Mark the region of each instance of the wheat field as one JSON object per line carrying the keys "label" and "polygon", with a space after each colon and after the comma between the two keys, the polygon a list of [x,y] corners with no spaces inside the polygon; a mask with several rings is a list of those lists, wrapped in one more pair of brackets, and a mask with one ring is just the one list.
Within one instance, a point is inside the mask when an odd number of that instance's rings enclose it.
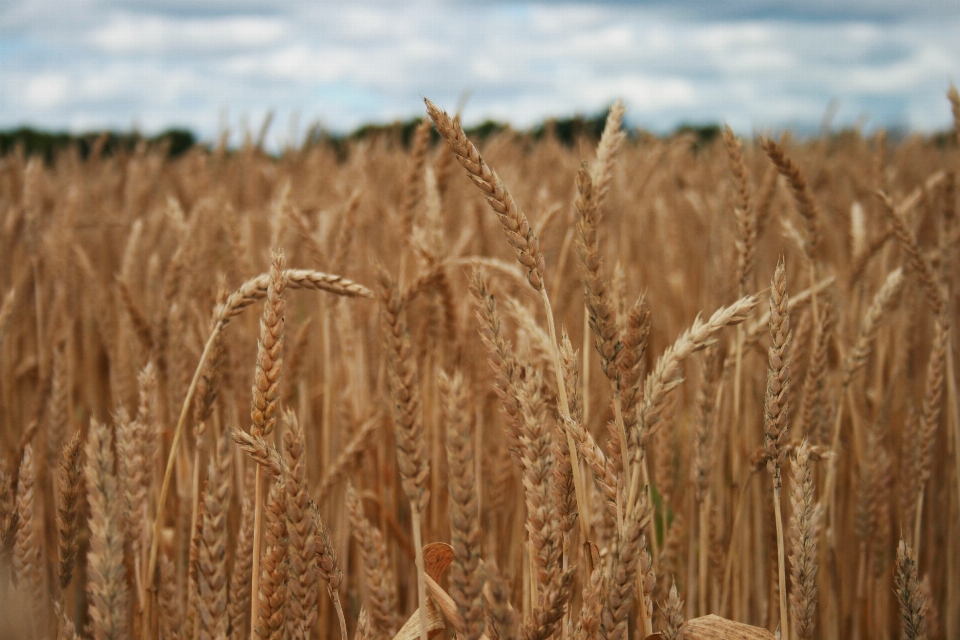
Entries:
{"label": "wheat field", "polygon": [[[957,389],[959,140],[850,132],[817,138],[655,137],[626,131],[616,103],[600,139],[497,133],[474,146],[456,119],[427,100],[425,117],[407,145],[395,135],[372,136],[337,148],[321,141],[271,157],[250,141],[238,149],[196,147],[176,159],[148,146],[114,153],[63,151],[46,163],[16,150],[0,159],[0,632],[2,638],[295,639],[627,640],[631,638],[960,638],[960,412]],[[949,102],[960,134],[960,97],[951,89]]]}

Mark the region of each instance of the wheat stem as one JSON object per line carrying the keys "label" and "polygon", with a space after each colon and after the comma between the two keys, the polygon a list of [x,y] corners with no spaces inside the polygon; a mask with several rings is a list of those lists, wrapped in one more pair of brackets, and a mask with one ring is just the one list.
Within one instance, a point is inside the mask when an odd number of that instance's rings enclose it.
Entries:
{"label": "wheat stem", "polygon": [[[546,314],[554,361],[554,367],[557,377],[557,385],[560,405],[561,419],[570,420],[569,402],[565,386],[562,379],[562,370],[559,344],[556,331],[551,304],[545,287],[541,287],[540,293]],[[572,435],[567,431],[566,436],[567,446],[569,451],[577,501],[578,510],[581,515],[578,519],[580,523],[583,542],[588,543],[590,539],[588,525],[584,516],[587,503],[581,472],[579,457]],[[589,553],[584,555],[590,572],[592,572],[592,558]]]}

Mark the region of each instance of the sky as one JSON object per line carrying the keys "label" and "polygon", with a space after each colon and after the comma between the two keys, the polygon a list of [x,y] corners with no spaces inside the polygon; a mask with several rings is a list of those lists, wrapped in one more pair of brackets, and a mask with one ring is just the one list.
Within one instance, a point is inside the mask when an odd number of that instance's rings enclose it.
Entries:
{"label": "sky", "polygon": [[226,127],[237,135],[245,125],[256,131],[269,111],[276,113],[269,143],[296,142],[314,122],[334,132],[423,115],[423,96],[452,111],[463,96],[469,95],[462,117],[469,124],[492,118],[526,128],[548,117],[600,113],[617,98],[623,98],[631,125],[663,132],[682,124],[728,123],[740,133],[790,128],[815,132],[829,110],[834,128],[861,125],[928,132],[948,127],[951,113],[944,92],[960,75],[960,3],[956,0],[878,1],[814,0],[696,0],[504,2],[469,0],[354,0],[347,2],[269,0],[3,0],[0,4],[0,129],[23,125],[76,132],[105,128],[155,133],[169,127],[187,127],[209,141]]}

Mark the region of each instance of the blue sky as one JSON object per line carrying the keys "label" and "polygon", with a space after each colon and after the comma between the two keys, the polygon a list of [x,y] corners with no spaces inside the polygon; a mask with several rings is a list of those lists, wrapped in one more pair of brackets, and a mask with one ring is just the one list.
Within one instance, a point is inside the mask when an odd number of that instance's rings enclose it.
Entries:
{"label": "blue sky", "polygon": [[422,114],[422,95],[452,110],[465,90],[471,93],[464,116],[468,123],[494,117],[524,128],[548,116],[598,112],[618,97],[625,99],[630,123],[664,132],[681,123],[727,122],[741,133],[787,127],[815,130],[832,100],[837,106],[834,126],[898,127],[930,132],[950,124],[945,90],[960,72],[960,3],[955,0],[849,2],[817,0],[775,2],[692,0],[632,2],[483,2],[466,0],[315,2],[248,0],[4,0],[0,5],[0,129],[23,125],[80,131],[96,128],[140,129],[148,133],[183,125],[212,140],[224,124],[236,133],[246,121],[256,130],[269,109],[276,112],[271,145],[301,136],[314,121],[335,131]]}

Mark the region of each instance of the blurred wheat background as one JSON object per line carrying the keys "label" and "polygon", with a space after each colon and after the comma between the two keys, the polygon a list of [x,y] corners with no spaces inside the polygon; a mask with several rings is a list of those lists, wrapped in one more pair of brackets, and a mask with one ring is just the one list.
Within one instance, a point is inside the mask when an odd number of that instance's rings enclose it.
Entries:
{"label": "blurred wheat background", "polygon": [[[956,638],[960,632],[960,421],[957,402],[958,138],[845,134],[805,139],[638,135],[622,126],[623,107],[614,104],[599,139],[584,132],[565,145],[549,127],[539,138],[507,129],[474,146],[453,116],[427,101],[427,113],[408,141],[388,132],[337,145],[319,140],[271,157],[251,139],[238,149],[194,147],[173,159],[160,146],[60,151],[46,161],[15,148],[0,159],[0,636],[14,638],[361,638],[615,639],[661,637]],[[951,89],[950,107],[960,133],[960,97]]]}

